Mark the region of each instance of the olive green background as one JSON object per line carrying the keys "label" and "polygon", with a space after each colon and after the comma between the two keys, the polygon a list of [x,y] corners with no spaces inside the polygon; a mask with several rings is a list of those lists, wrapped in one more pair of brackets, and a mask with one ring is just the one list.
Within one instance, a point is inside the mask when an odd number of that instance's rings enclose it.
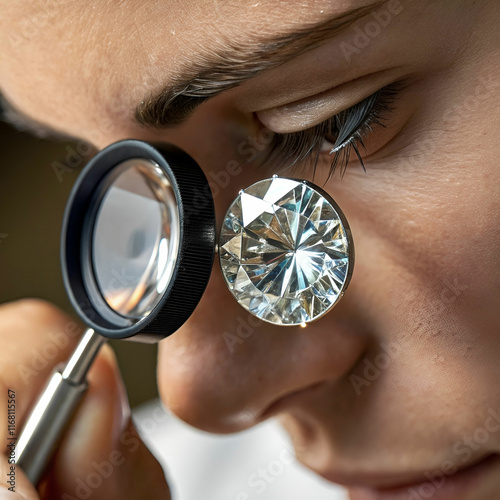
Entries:
{"label": "olive green background", "polygon": [[[77,145],[63,142],[56,143],[35,138],[27,134],[19,132],[0,122],[0,303],[26,297],[36,297],[48,300],[74,316],[64,290],[60,269],[59,254],[59,242],[61,225],[64,209],[70,190],[87,158],[80,157],[80,165],[66,161],[69,151],[77,151]],[[126,385],[131,405],[134,406],[157,396],[156,379],[156,346],[122,341],[112,341]],[[63,175],[58,178],[55,170]],[[65,165],[64,171],[60,165]]]}

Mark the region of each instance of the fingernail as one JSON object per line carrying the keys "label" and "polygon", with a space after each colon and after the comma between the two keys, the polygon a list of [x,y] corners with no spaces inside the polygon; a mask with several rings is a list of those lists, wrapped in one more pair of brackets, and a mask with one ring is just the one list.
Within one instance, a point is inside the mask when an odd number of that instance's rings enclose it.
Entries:
{"label": "fingernail", "polygon": [[0,487],[0,500],[25,500],[25,497],[17,493],[10,491],[6,488]]}

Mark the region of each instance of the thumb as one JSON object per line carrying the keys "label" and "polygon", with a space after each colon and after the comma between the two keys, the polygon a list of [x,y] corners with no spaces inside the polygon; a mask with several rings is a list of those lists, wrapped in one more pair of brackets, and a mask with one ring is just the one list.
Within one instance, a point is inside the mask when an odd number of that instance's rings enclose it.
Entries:
{"label": "thumb", "polygon": [[26,477],[20,468],[12,466],[8,462],[6,458],[2,456],[0,460],[0,472],[1,476],[0,487],[0,500],[39,500],[38,492]]}
{"label": "thumb", "polygon": [[49,471],[39,486],[42,499],[59,498],[63,500],[99,499],[120,498],[124,500],[137,498],[170,499],[169,490],[161,467],[142,441],[133,426],[125,390],[113,351],[108,345],[104,345],[89,373],[89,388],[51,465]]}

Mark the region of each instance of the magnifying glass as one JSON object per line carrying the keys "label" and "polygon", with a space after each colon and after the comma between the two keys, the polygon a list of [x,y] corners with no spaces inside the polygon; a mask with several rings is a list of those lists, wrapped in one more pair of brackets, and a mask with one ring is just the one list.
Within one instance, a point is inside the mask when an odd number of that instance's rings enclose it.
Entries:
{"label": "magnifying glass", "polygon": [[149,342],[156,342],[174,333],[187,321],[200,301],[208,283],[217,249],[224,279],[230,291],[241,306],[264,321],[285,326],[304,325],[326,314],[342,297],[350,281],[354,263],[354,248],[347,220],[330,196],[318,187],[306,181],[276,177],[260,181],[240,192],[225,214],[217,247],[214,204],[209,184],[201,168],[186,153],[167,145],[154,146],[140,141],[129,140],[113,144],[96,155],[83,170],[73,188],[65,211],[61,241],[61,258],[64,283],[69,298],[76,312],[89,328],[66,365],[57,368],[44,392],[31,413],[16,445],[16,462],[35,485],[40,478],[87,387],[86,375],[101,345],[107,338]]}
{"label": "magnifying glass", "polygon": [[76,312],[88,326],[108,338],[155,342],[175,332],[189,318],[202,296],[210,276],[214,259],[215,239],[215,218],[213,201],[209,185],[200,167],[185,152],[163,145],[155,147],[143,142],[130,140],[113,144],[95,157],[87,166],[80,176],[69,199],[63,224],[61,247],[61,257],[63,277],[68,295]]}

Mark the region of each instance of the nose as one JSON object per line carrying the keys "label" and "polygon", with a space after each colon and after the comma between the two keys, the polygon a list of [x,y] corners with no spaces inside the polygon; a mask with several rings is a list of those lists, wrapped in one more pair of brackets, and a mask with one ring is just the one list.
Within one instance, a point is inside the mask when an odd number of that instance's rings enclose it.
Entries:
{"label": "nose", "polygon": [[327,382],[331,382],[342,377],[354,365],[364,349],[364,338],[356,333],[358,329],[339,312],[335,311],[306,327],[282,327],[263,322],[240,307],[229,293],[216,266],[204,297],[191,318],[178,332],[161,342],[159,348],[158,380],[161,397],[168,407],[182,419],[194,426],[210,432],[225,433],[241,430],[260,422],[276,402],[285,396]]}

